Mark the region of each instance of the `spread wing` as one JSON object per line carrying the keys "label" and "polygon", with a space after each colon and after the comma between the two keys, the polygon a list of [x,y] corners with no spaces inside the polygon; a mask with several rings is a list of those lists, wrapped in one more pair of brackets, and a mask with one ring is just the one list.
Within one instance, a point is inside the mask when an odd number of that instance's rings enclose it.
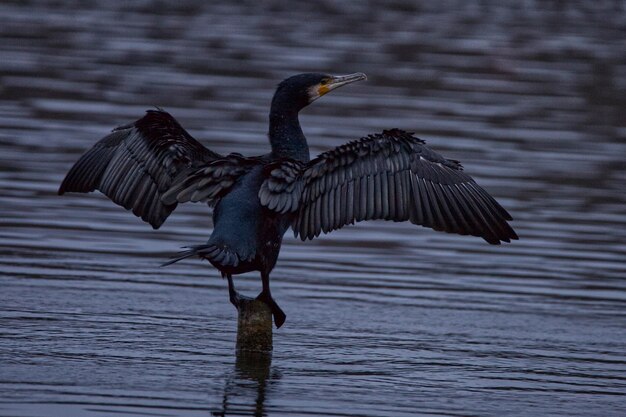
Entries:
{"label": "spread wing", "polygon": [[210,162],[221,156],[204,147],[186,132],[172,116],[164,111],[149,110],[144,117],[131,124],[117,128],[110,134],[99,141],[78,160],[67,174],[58,191],[60,195],[66,192],[88,192],[99,190],[117,204],[122,206],[152,225],[156,230],[176,207],[176,202],[163,203],[160,198],[171,186],[175,178],[188,169]]}
{"label": "spread wing", "polygon": [[265,179],[261,185],[258,195],[261,204],[272,210],[282,214],[295,212],[299,207],[304,183],[300,175],[307,166],[303,163],[295,160],[287,159],[272,162],[264,166],[263,174]]}
{"label": "spread wing", "polygon": [[295,233],[305,240],[362,220],[379,219],[402,221],[408,220],[415,224],[450,233],[478,236],[493,244],[518,238],[507,222],[512,217],[495,200],[468,175],[463,172],[458,161],[448,160],[426,147],[423,141],[403,131],[395,129],[354,141],[322,154],[310,162],[300,176],[302,190],[299,201],[297,214],[292,225]]}
{"label": "spread wing", "polygon": [[203,201],[213,206],[230,188],[242,175],[248,172],[256,165],[260,164],[261,160],[256,157],[245,157],[236,153],[216,159],[207,164],[189,171],[181,178],[176,180],[174,184],[162,197],[161,201],[166,204],[174,204],[178,203]]}

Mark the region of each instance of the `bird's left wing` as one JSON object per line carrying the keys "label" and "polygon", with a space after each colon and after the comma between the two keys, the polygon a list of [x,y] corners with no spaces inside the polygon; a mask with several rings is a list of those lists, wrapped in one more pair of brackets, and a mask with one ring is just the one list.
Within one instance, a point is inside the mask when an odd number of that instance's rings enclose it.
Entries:
{"label": "bird's left wing", "polygon": [[297,210],[292,226],[295,234],[306,240],[361,220],[380,219],[399,221],[408,220],[415,224],[441,231],[481,237],[493,245],[518,237],[506,221],[512,218],[495,200],[468,175],[463,172],[460,164],[456,161],[446,159],[425,146],[423,141],[401,130],[393,129],[348,143],[320,155],[308,163],[299,175],[294,189],[298,197]]}
{"label": "bird's left wing", "polygon": [[176,202],[165,204],[161,201],[161,197],[181,173],[195,166],[208,163],[222,156],[203,146],[181,127],[179,123],[168,113],[160,110],[148,110],[145,116],[131,124],[119,127],[99,141],[80,158],[69,171],[57,192],[61,194],[68,192],[88,192],[99,190],[117,204],[122,206],[152,225],[156,230],[176,207]]}
{"label": "bird's left wing", "polygon": [[210,206],[214,206],[230,189],[240,177],[250,171],[253,167],[262,163],[259,157],[245,157],[237,153],[233,153],[224,157],[218,158],[205,165],[189,170],[174,180],[174,184],[163,194],[161,201],[166,204],[172,204],[190,202],[207,202]]}

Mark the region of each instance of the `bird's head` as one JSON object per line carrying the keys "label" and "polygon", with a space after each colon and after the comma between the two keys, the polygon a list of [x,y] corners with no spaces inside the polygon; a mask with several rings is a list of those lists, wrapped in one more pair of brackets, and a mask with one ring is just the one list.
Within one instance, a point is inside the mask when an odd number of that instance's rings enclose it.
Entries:
{"label": "bird's head", "polygon": [[288,78],[282,81],[278,86],[273,99],[273,105],[289,106],[298,111],[305,107],[318,98],[339,87],[358,81],[364,80],[368,77],[362,73],[357,73],[340,76],[333,76],[328,74],[318,73],[303,73]]}

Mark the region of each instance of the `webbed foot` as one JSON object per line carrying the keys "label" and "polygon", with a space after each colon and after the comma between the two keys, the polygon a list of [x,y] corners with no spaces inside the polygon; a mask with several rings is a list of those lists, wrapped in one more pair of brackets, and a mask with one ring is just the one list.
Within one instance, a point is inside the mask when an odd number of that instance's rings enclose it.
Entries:
{"label": "webbed foot", "polygon": [[272,313],[276,327],[276,328],[280,328],[284,323],[286,319],[286,315],[278,305],[269,293],[265,292],[261,292],[256,299],[265,302],[269,307]]}

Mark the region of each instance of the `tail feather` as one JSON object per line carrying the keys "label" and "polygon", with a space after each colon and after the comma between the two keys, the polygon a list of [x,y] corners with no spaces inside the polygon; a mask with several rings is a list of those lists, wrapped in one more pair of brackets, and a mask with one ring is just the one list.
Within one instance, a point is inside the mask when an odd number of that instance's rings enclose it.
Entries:
{"label": "tail feather", "polygon": [[212,244],[205,244],[201,245],[197,245],[184,247],[188,249],[180,252],[174,257],[160,266],[167,266],[187,258],[195,256],[220,264],[220,265],[234,267],[238,266],[240,261],[238,254],[226,247],[222,247]]}
{"label": "tail feather", "polygon": [[191,249],[181,251],[175,256],[170,259],[170,260],[166,262],[161,264],[161,268],[162,267],[168,266],[182,260],[196,255],[197,252],[196,247],[186,247],[184,248],[189,248]]}

